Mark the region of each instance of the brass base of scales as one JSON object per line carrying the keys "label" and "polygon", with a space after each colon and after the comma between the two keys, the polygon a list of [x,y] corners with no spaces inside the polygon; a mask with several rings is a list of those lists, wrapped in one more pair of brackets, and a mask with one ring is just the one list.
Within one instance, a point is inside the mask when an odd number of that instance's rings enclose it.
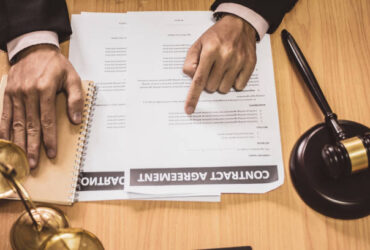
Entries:
{"label": "brass base of scales", "polygon": [[16,221],[11,228],[10,239],[12,248],[16,250],[85,250],[99,250],[104,249],[103,245],[95,235],[83,229],[77,228],[70,228],[67,218],[61,210],[47,206],[35,206],[27,192],[20,182],[25,180],[29,173],[29,167],[27,158],[23,150],[19,147],[11,142],[0,139],[0,199],[8,197],[15,192],[18,194],[26,210]]}

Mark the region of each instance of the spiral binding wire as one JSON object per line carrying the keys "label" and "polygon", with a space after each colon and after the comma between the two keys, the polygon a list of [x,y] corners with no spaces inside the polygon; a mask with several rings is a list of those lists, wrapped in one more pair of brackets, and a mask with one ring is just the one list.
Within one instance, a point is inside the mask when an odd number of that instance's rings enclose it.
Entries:
{"label": "spiral binding wire", "polygon": [[80,127],[79,136],[77,144],[77,152],[76,152],[72,176],[72,182],[69,200],[71,204],[72,203],[78,200],[78,193],[75,191],[79,190],[79,185],[80,173],[84,167],[84,163],[86,156],[87,145],[90,132],[91,124],[94,111],[94,107],[96,99],[97,88],[93,82],[89,82],[88,85],[84,108],[83,112],[82,123]]}

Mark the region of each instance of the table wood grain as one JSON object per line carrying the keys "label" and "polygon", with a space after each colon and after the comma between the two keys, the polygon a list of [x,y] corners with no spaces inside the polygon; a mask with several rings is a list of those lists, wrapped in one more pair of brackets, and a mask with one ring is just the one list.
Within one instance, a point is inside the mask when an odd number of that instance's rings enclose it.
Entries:
{"label": "table wood grain", "polygon": [[[69,218],[72,226],[85,228],[96,234],[108,250],[133,249],[192,249],[249,245],[256,249],[370,249],[370,216],[362,219],[348,221],[332,219],[317,213],[304,204],[297,194],[291,182],[288,169],[288,161],[291,150],[298,137],[309,128],[323,120],[321,113],[289,62],[281,41],[280,32],[284,27],[293,34],[307,58],[329,102],[340,118],[353,120],[370,125],[370,0],[300,0],[293,10],[287,15],[277,31],[271,37],[283,153],[285,168],[285,182],[283,186],[266,194],[234,194],[222,195],[222,202],[216,203],[146,201],[112,201],[77,203],[70,207],[60,206]],[[207,10],[212,2],[206,0],[67,0],[70,13],[79,13],[83,11],[113,12],[162,10]],[[0,201],[0,249],[10,249],[9,238],[10,227],[24,209],[19,202]],[[4,73],[9,69],[6,53],[0,53],[0,73]],[[64,54],[68,56],[68,42],[61,46]]]}

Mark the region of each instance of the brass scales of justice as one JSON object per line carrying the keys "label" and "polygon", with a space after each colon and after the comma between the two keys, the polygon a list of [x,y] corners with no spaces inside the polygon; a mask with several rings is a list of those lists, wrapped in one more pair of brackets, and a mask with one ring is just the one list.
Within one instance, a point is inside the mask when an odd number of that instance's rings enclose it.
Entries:
{"label": "brass scales of justice", "polygon": [[12,142],[0,139],[0,199],[6,198],[15,192],[19,197],[26,210],[19,217],[12,226],[10,234],[11,247],[15,250],[99,250],[104,249],[103,245],[95,235],[81,228],[71,228],[65,215],[61,210],[48,206],[36,206],[27,192],[21,184],[27,177],[30,171],[27,158],[23,150]]}

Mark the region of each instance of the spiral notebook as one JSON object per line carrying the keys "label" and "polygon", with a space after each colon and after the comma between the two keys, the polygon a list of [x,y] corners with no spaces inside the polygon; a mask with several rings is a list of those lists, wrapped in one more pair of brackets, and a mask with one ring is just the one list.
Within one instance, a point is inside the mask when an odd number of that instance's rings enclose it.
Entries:
{"label": "spiral notebook", "polygon": [[[93,82],[84,81],[83,86],[84,90],[85,106],[83,114],[83,121],[81,125],[75,125],[71,124],[67,116],[66,103],[66,98],[64,94],[58,94],[56,103],[57,117],[57,135],[58,139],[57,150],[57,157],[54,159],[50,159],[46,156],[43,145],[41,147],[39,166],[33,170],[23,184],[34,201],[61,204],[72,204],[75,200],[75,193],[78,176],[80,168],[84,160],[84,156],[85,146],[89,132],[89,125],[92,114],[96,91]],[[7,79],[5,75],[1,80],[0,91],[0,114],[2,114],[3,97]],[[12,197],[17,199],[17,196]]]}

